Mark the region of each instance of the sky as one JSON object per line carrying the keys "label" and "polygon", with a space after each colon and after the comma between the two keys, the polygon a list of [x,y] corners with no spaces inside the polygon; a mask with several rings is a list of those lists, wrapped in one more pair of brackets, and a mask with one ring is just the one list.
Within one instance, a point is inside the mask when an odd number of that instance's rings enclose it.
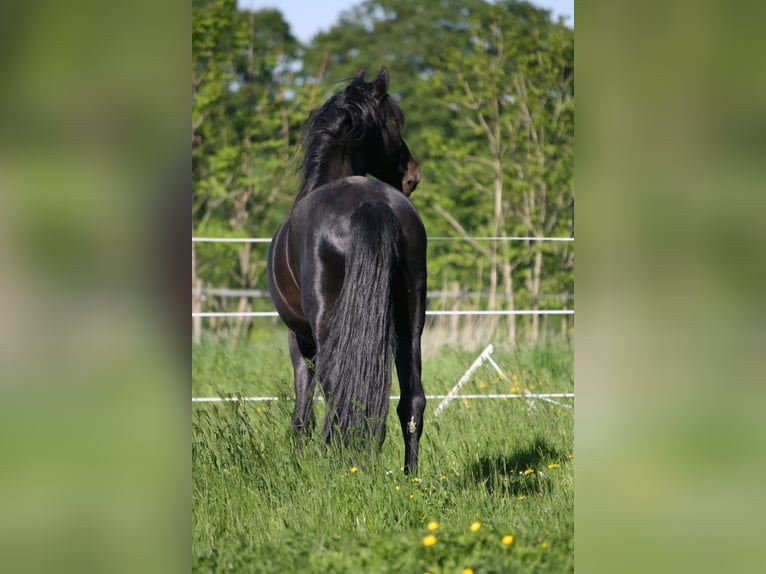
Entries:
{"label": "sky", "polygon": [[[360,0],[238,0],[240,6],[256,10],[264,8],[275,8],[281,11],[289,25],[293,34],[300,42],[307,43],[317,32],[328,30],[337,20],[340,13],[363,1]],[[532,4],[552,11],[554,19],[560,15],[565,17],[565,22],[569,27],[574,27],[574,0],[531,0]]]}

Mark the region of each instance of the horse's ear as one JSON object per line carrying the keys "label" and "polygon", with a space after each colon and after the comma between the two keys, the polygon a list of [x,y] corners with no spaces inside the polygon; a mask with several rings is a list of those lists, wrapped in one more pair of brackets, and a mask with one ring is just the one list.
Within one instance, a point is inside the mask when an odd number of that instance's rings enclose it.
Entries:
{"label": "horse's ear", "polygon": [[356,73],[355,78],[358,79],[364,80],[365,78],[366,71],[366,67],[363,67]]}
{"label": "horse's ear", "polygon": [[389,84],[389,72],[385,66],[381,66],[381,68],[374,82],[374,93],[377,100],[381,100],[388,92]]}

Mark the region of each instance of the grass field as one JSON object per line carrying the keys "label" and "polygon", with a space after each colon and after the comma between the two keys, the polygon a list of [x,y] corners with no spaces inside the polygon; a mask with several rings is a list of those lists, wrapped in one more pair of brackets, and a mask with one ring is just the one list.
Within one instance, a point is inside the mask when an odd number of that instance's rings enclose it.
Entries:
{"label": "grass field", "polygon": [[[292,374],[283,337],[277,341],[227,347],[208,343],[193,349],[193,396],[240,395],[274,395],[285,399],[268,403],[196,404],[192,406],[193,565],[196,572],[360,572],[365,573],[572,572],[574,567],[573,410],[536,400],[531,409],[523,399],[453,401],[436,420],[432,414],[440,400],[429,401],[426,411],[418,477],[402,474],[403,446],[393,400],[388,420],[388,435],[380,456],[358,461],[342,455],[327,456],[320,441],[312,441],[300,452],[294,448],[290,427]],[[545,346],[514,350],[496,349],[493,357],[512,381],[504,381],[488,368],[481,367],[463,389],[466,394],[508,393],[513,387],[541,392],[572,392],[574,388],[572,346]],[[427,394],[445,394],[480,353],[437,347],[424,353],[423,378]],[[398,391],[395,379],[392,395]]]}

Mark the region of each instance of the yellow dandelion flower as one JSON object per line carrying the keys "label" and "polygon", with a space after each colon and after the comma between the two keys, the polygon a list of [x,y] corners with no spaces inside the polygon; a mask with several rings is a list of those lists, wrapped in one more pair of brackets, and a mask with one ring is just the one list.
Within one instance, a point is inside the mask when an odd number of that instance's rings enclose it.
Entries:
{"label": "yellow dandelion flower", "polygon": [[470,525],[470,529],[472,532],[476,532],[481,528],[481,524],[478,520]]}
{"label": "yellow dandelion flower", "polygon": [[520,390],[516,387],[514,386],[510,388],[510,393],[515,394],[517,394],[519,391]]}
{"label": "yellow dandelion flower", "polygon": [[521,495],[516,498],[519,500],[525,500],[527,497],[523,495]]}
{"label": "yellow dandelion flower", "polygon": [[544,541],[540,544],[540,548],[543,550],[547,549],[548,547],[548,542],[546,541]]}
{"label": "yellow dandelion flower", "polygon": [[438,530],[439,526],[438,522],[432,521],[427,524],[427,529],[431,531],[435,531]]}
{"label": "yellow dandelion flower", "polygon": [[353,466],[350,468],[350,472],[352,473],[356,473],[358,471],[357,467]]}
{"label": "yellow dandelion flower", "polygon": [[568,453],[568,458],[571,459],[573,459],[573,455],[571,452],[569,455]]}
{"label": "yellow dandelion flower", "polygon": [[263,412],[263,408],[261,407],[257,407],[256,410],[257,413],[261,413]]}
{"label": "yellow dandelion flower", "polygon": [[400,485],[396,485],[395,488],[398,492],[400,489]]}
{"label": "yellow dandelion flower", "polygon": [[480,382],[479,388],[482,389],[486,388],[487,386],[487,384],[483,382],[481,384]]}
{"label": "yellow dandelion flower", "polygon": [[466,568],[462,570],[462,574],[474,574],[474,570],[470,568]]}
{"label": "yellow dandelion flower", "polygon": [[465,408],[470,408],[470,401],[466,399],[463,401],[464,403]]}
{"label": "yellow dandelion flower", "polygon": [[536,387],[535,385],[531,384],[526,388],[531,391],[535,389]]}
{"label": "yellow dandelion flower", "polygon": [[427,534],[429,535],[424,536],[422,540],[422,544],[427,547],[433,546],[437,541],[436,537],[431,534]]}
{"label": "yellow dandelion flower", "polygon": [[535,472],[534,469],[528,468],[523,473],[524,475],[528,475],[533,473]]}
{"label": "yellow dandelion flower", "polygon": [[443,481],[446,480],[446,476],[444,475],[440,475],[439,480]]}
{"label": "yellow dandelion flower", "polygon": [[514,539],[513,535],[508,534],[508,535],[503,536],[501,540],[503,545],[508,546],[509,546],[514,543]]}
{"label": "yellow dandelion flower", "polygon": [[409,497],[410,500],[413,500],[414,498],[414,494],[410,494]]}
{"label": "yellow dandelion flower", "polygon": [[551,463],[553,464],[549,464],[548,467],[550,469],[555,469],[560,468],[560,465],[556,463]]}
{"label": "yellow dandelion flower", "polygon": [[421,478],[417,477],[412,477],[411,482],[416,484],[421,482]]}

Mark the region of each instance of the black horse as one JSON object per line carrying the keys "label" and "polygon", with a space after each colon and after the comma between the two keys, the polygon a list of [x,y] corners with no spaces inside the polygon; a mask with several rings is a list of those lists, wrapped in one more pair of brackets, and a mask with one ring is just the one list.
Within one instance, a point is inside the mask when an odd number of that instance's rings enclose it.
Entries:
{"label": "black horse", "polygon": [[[347,87],[312,113],[303,131],[304,154],[301,185],[286,221],[279,227],[269,249],[267,269],[268,286],[279,315],[289,328],[289,346],[295,377],[295,408],[291,424],[299,437],[310,433],[314,426],[313,397],[315,382],[319,382],[327,404],[323,438],[329,443],[357,449],[383,445],[391,382],[391,358],[394,353],[401,390],[398,412],[405,444],[404,472],[417,473],[419,439],[422,433],[425,397],[421,382],[421,338],[425,316],[426,280],[426,233],[419,215],[408,197],[420,180],[419,167],[400,134],[405,116],[388,93],[389,73],[384,66],[372,82],[364,81],[365,69],[360,70]],[[363,177],[369,173],[378,179]]]}

